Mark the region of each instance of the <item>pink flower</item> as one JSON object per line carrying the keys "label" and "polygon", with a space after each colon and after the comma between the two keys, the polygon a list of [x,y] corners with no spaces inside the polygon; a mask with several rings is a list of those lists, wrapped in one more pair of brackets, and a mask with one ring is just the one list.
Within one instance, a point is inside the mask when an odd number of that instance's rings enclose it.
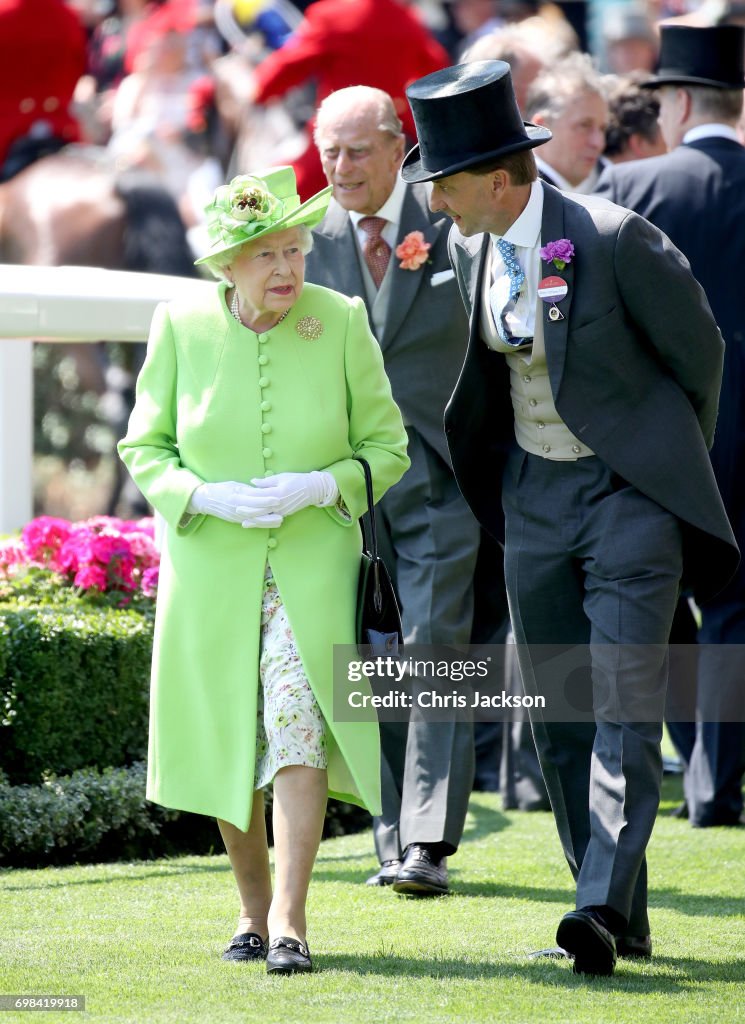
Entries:
{"label": "pink flower", "polygon": [[148,597],[152,597],[156,596],[157,588],[159,580],[159,567],[152,567],[145,570],[142,575],[141,584],[141,589],[144,595]]}
{"label": "pink flower", "polygon": [[6,541],[0,542],[0,578],[8,576],[8,571],[12,566],[25,564],[28,559],[28,552],[22,542],[17,540]]}
{"label": "pink flower", "polygon": [[58,559],[60,551],[72,531],[72,524],[64,519],[47,516],[42,516],[34,519],[25,526],[22,531],[22,541],[28,553],[31,564],[56,570],[59,568]]}
{"label": "pink flower", "polygon": [[74,585],[82,589],[96,589],[102,592],[107,589],[108,576],[105,569],[100,566],[94,565],[88,565],[79,569],[76,573],[73,581]]}
{"label": "pink flower", "polygon": [[407,270],[417,270],[428,261],[428,254],[432,244],[424,242],[424,234],[420,231],[412,231],[407,234],[395,250],[396,257],[400,259],[400,268]]}
{"label": "pink flower", "polygon": [[559,240],[548,242],[545,246],[540,249],[539,254],[541,259],[546,262],[553,262],[557,269],[562,270],[571,262],[575,254],[573,243],[568,239],[559,239]]}

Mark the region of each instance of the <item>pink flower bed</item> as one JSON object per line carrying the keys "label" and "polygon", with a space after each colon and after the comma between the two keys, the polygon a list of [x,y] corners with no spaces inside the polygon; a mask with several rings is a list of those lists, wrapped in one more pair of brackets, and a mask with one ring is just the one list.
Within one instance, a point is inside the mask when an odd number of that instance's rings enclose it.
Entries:
{"label": "pink flower bed", "polygon": [[48,516],[40,516],[25,525],[19,540],[0,541],[0,578],[9,577],[25,567],[42,568],[58,574],[64,583],[82,591],[121,592],[125,594],[140,591],[147,597],[154,597],[157,590],[159,553],[155,545],[152,517],[131,521],[101,515],[78,523]]}

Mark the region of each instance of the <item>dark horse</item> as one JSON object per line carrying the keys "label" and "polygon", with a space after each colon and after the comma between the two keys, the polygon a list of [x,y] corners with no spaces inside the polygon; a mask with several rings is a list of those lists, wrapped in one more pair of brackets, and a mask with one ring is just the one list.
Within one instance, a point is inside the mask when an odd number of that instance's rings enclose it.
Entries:
{"label": "dark horse", "polygon": [[[193,260],[176,203],[157,181],[143,172],[129,171],[117,176],[98,149],[74,145],[36,161],[0,187],[0,263],[52,266],[71,265],[194,276]],[[78,345],[64,347],[74,355],[82,389],[107,395],[106,407],[119,410],[109,421],[117,437],[122,435],[133,399],[133,384],[145,347],[141,345],[122,345],[122,359],[117,372],[109,373],[107,346]],[[112,513],[119,499],[124,481],[116,458],[116,480],[107,511]]]}

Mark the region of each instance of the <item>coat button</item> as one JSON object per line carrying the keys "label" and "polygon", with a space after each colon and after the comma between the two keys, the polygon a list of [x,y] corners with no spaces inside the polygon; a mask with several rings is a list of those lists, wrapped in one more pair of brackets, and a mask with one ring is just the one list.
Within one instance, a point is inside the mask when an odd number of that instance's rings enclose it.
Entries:
{"label": "coat button", "polygon": [[576,444],[572,446],[572,452],[576,454],[580,454],[581,452],[581,448],[580,446]]}
{"label": "coat button", "polygon": [[268,539],[267,544],[268,548],[273,549],[277,547],[277,540],[272,537]]}
{"label": "coat button", "polygon": [[271,458],[273,451],[270,447],[266,447],[262,449],[262,454],[265,459]]}
{"label": "coat button", "polygon": [[538,429],[540,429],[541,430],[545,428],[545,423],[541,421],[538,421],[537,424]]}
{"label": "coat button", "polygon": [[269,384],[269,380],[267,377],[263,376],[261,378],[260,376],[258,383],[261,388],[266,388]]}
{"label": "coat button", "polygon": [[21,100],[19,104],[19,111],[24,114],[28,114],[34,110],[36,104],[34,99],[29,97]]}
{"label": "coat button", "polygon": [[523,380],[525,383],[529,383],[533,380],[531,376],[527,374],[523,376]]}
{"label": "coat button", "polygon": [[271,403],[269,401],[265,400],[261,402],[261,411],[265,412],[270,411],[271,407]]}
{"label": "coat button", "polygon": [[529,401],[529,405],[532,407],[536,407],[538,403],[536,399],[532,397]]}
{"label": "coat button", "polygon": [[267,423],[263,423],[265,424],[262,424],[261,429],[262,434],[267,434],[271,432],[271,425]]}
{"label": "coat button", "polygon": [[546,453],[550,452],[551,451],[551,447],[549,444],[545,444],[542,446],[542,450]]}
{"label": "coat button", "polygon": [[268,363],[269,359],[267,355],[262,353],[258,358],[259,365],[264,366]]}
{"label": "coat button", "polygon": [[268,335],[264,334],[259,334],[258,337],[259,344],[265,344],[268,340]]}
{"label": "coat button", "polygon": [[56,97],[47,97],[43,102],[42,107],[45,112],[49,113],[53,112],[59,108],[60,104],[60,100]]}

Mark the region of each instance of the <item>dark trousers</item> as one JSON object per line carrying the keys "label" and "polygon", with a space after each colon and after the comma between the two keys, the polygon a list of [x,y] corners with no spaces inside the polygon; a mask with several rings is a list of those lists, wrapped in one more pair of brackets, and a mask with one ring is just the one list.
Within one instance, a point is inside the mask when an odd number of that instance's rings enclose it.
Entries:
{"label": "dark trousers", "polygon": [[[565,855],[577,885],[577,906],[608,906],[627,922],[628,934],[648,934],[645,852],[658,808],[661,777],[660,743],[667,676],[667,643],[678,594],[682,565],[681,530],[677,519],[616,475],[596,456],[569,462],[550,461],[515,448],[509,459],[502,488],[506,520],[505,575],[521,673],[526,694],[545,696],[547,709],[530,714],[537,750]],[[568,670],[543,645],[577,645],[575,655],[587,660],[587,671]],[[584,721],[570,709],[588,708]]]}
{"label": "dark trousers", "polygon": [[[377,507],[381,538],[381,552],[393,575],[401,605],[405,644],[467,644],[471,637],[474,618],[474,579],[480,543],[480,529],[458,488],[451,470],[414,428],[408,427],[411,466],[401,481],[387,492]],[[474,773],[473,723],[466,721],[432,722],[414,708],[409,722],[381,723],[382,796],[383,812],[373,823],[376,851],[380,860],[398,859],[410,843],[443,843],[450,853],[457,849],[462,835]]]}

